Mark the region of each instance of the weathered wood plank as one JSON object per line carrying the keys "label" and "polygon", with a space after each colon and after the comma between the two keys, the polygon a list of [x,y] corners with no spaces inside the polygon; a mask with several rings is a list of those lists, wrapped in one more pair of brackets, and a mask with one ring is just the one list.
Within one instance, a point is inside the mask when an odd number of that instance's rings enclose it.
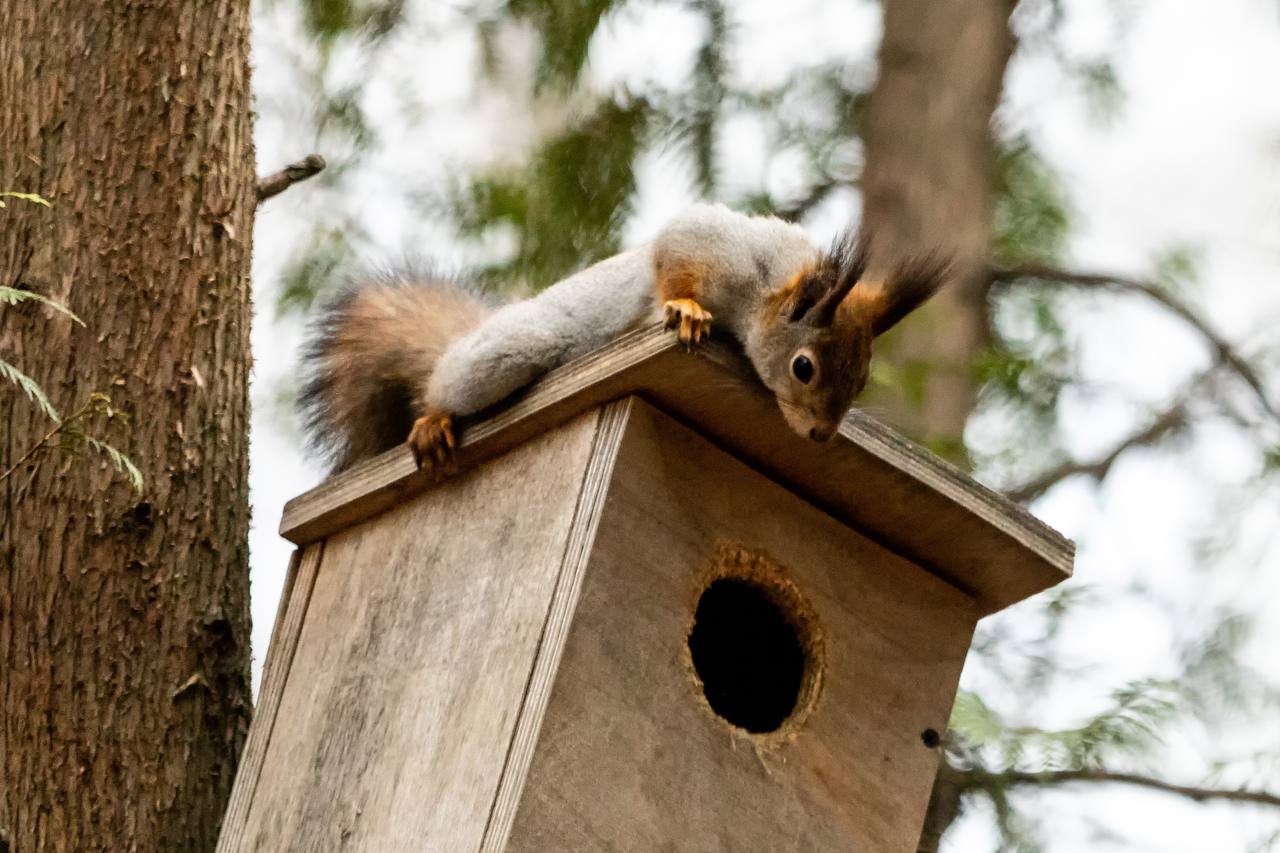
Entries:
{"label": "weathered wood plank", "polygon": [[273,731],[255,796],[236,850],[474,850],[479,846],[490,814],[567,548],[601,417],[592,411],[368,523],[329,537],[278,714],[290,723]]}
{"label": "weathered wood plank", "polygon": [[[1072,543],[1016,505],[967,478],[951,466],[866,417],[853,415],[830,444],[820,446],[791,434],[772,399],[734,348],[712,341],[690,355],[670,335],[655,327],[631,335],[551,373],[499,412],[465,426],[461,434],[460,463],[465,467],[495,456],[585,410],[628,394],[638,394],[846,523],[976,596],[981,612],[990,613],[1059,582],[1070,574],[1074,551]],[[301,545],[384,511],[433,485],[417,474],[409,452],[395,449],[296,498],[286,506],[280,533]]]}
{"label": "weathered wood plank", "polygon": [[[565,645],[506,851],[779,851],[846,850],[905,853],[915,849],[938,755],[921,741],[924,729],[944,730],[977,612],[973,601],[958,590],[854,532],[648,406],[634,403],[619,454]],[[714,556],[726,548],[766,553],[812,609],[822,664],[821,690],[804,721],[778,735],[751,735],[731,727],[703,702],[688,661],[687,640],[697,599],[708,582]]]}
{"label": "weathered wood plank", "polygon": [[[664,334],[639,338],[628,336],[631,345],[621,348],[610,347],[562,367],[528,388],[518,400],[487,417],[463,423],[456,460],[460,471],[498,455],[580,413],[631,393],[635,370],[650,360],[664,358],[671,344]],[[409,449],[400,446],[332,478],[286,503],[280,527],[281,536],[296,543],[313,541],[393,507],[437,484],[419,474]]]}
{"label": "weathered wood plank", "polygon": [[277,610],[263,672],[257,705],[219,836],[218,853],[230,853],[241,849],[245,824],[253,801],[294,654],[323,552],[323,541],[294,552],[286,575],[285,584]]}
{"label": "weathered wood plank", "polygon": [[539,645],[538,654],[522,706],[486,831],[480,849],[486,853],[500,853],[505,847],[539,734],[567,633],[573,619],[584,572],[595,539],[601,510],[612,475],[618,445],[636,398],[628,398],[605,406],[601,411],[600,423],[572,525],[566,550]]}

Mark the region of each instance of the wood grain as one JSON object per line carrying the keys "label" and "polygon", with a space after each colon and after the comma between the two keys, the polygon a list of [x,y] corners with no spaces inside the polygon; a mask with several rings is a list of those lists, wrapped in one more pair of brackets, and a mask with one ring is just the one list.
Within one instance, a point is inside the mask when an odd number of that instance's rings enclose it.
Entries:
{"label": "wood grain", "polygon": [[241,849],[245,824],[256,791],[268,745],[271,739],[280,704],[323,553],[324,543],[316,543],[294,553],[291,559],[277,612],[265,661],[257,705],[219,836],[217,853],[229,853]]}
{"label": "wood grain", "polygon": [[[658,326],[635,333],[555,371],[497,412],[463,426],[459,460],[464,468],[503,452],[587,409],[635,393],[840,520],[975,596],[981,613],[992,613],[1070,576],[1074,544],[1020,508],[868,417],[852,415],[832,442],[821,446],[795,435],[786,427],[776,404],[735,349],[713,340],[691,354]],[[281,525],[281,535],[299,544],[309,543],[384,511],[433,486],[417,474],[409,451],[399,448],[361,465],[288,502]]]}
{"label": "wood grain", "polygon": [[634,404],[634,397],[604,406],[601,412],[599,426],[571,528],[564,556],[531,675],[488,824],[480,849],[486,853],[498,853],[504,849],[524,786],[567,634],[573,619],[585,569],[596,535],[599,517],[611,478],[619,444]]}
{"label": "wood grain", "polygon": [[[978,610],[966,595],[854,532],[649,406],[634,403],[576,606],[510,838],[506,851],[761,851],[842,850],[907,853],[916,847],[938,755],[921,742],[924,728],[944,729]],[[713,557],[725,545],[766,552],[810,605],[822,635],[822,689],[807,719],[785,737],[752,736],[729,726],[704,704],[687,662],[687,633]]]}
{"label": "wood grain", "polygon": [[571,550],[579,501],[596,441],[600,412],[590,412],[365,524],[329,537],[277,717],[290,723],[271,732],[261,775],[243,832],[228,850],[474,850],[480,845],[499,784],[567,548]]}

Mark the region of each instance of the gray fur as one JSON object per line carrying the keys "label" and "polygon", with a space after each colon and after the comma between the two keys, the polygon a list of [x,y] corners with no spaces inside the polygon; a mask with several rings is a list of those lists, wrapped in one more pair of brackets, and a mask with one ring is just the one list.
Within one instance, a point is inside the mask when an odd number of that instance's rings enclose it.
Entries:
{"label": "gray fur", "polygon": [[421,408],[468,415],[492,406],[556,366],[610,343],[621,335],[662,318],[655,288],[655,262],[694,258],[721,281],[704,291],[704,306],[714,315],[714,324],[736,336],[751,353],[752,339],[762,336],[756,311],[764,292],[783,285],[799,268],[814,262],[819,254],[799,227],[774,218],[748,217],[720,205],[696,205],[665,228],[654,242],[600,262],[553,285],[532,298],[501,307],[472,332],[456,340],[442,355],[428,382]]}
{"label": "gray fur", "polygon": [[703,265],[717,282],[704,290],[702,304],[713,314],[715,326],[727,330],[745,344],[748,336],[758,331],[757,309],[764,293],[781,287],[800,269],[817,261],[819,253],[799,226],[774,217],[753,217],[734,212],[724,205],[695,205],[676,219],[659,234],[653,245],[654,259],[667,262],[691,258]]}
{"label": "gray fur", "polygon": [[[900,274],[901,286],[894,282],[862,284],[861,246],[847,233],[828,251],[819,251],[799,227],[774,218],[745,216],[720,205],[697,205],[673,221],[649,244],[600,262],[557,283],[532,298],[493,308],[453,282],[374,283],[335,303],[315,328],[306,359],[311,378],[303,401],[314,440],[333,455],[340,469],[395,445],[411,433],[416,418],[472,415],[494,406],[550,370],[663,318],[662,300],[692,297],[712,315],[712,330],[737,338],[764,385],[773,393],[787,422],[796,432],[822,441],[830,436],[867,379],[872,337],[933,292],[941,281],[934,264]],[[811,363],[808,377],[799,375],[793,367],[802,356]]]}
{"label": "gray fur", "polygon": [[443,354],[428,382],[424,408],[464,415],[476,413],[496,403],[558,365],[603,346],[623,334],[657,318],[650,249],[642,247],[605,260],[559,282],[531,298],[504,306],[488,317],[477,329],[455,341]]}

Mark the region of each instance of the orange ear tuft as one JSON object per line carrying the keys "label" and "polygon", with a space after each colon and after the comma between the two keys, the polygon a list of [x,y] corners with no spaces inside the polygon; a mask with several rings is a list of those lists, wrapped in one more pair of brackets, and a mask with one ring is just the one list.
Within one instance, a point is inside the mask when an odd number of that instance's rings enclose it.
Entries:
{"label": "orange ear tuft", "polygon": [[887,280],[880,282],[864,282],[852,290],[848,298],[849,307],[867,322],[875,336],[883,334],[936,293],[946,281],[951,269],[951,263],[934,253],[903,262]]}
{"label": "orange ear tuft", "polygon": [[837,310],[866,273],[869,263],[868,244],[851,229],[837,236],[830,249],[824,253],[819,262],[819,271],[823,273],[824,293],[814,308],[810,322],[817,326],[829,326],[833,321]]}
{"label": "orange ear tuft", "polygon": [[851,291],[842,304],[842,308],[851,312],[869,328],[875,329],[879,318],[885,314],[888,308],[888,286],[884,281],[865,279]]}
{"label": "orange ear tuft", "polygon": [[790,322],[800,321],[819,300],[825,291],[826,285],[813,266],[805,266],[800,269],[781,287],[774,292]]}

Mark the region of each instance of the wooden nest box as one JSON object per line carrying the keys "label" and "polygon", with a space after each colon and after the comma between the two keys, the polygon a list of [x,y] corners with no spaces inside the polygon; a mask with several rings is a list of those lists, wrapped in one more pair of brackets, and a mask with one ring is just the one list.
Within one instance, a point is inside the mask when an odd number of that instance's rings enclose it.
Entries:
{"label": "wooden nest box", "polygon": [[914,851],[952,702],[976,620],[1067,578],[1073,545],[1022,510],[870,419],[854,417],[824,446],[795,436],[739,355],[714,341],[691,354],[657,328],[636,333],[548,375],[504,409],[463,426],[457,475],[437,485],[424,481],[405,448],[389,452],[298,497],[286,507],[281,533],[298,545],[265,664],[259,702],[218,850],[519,851]]}

